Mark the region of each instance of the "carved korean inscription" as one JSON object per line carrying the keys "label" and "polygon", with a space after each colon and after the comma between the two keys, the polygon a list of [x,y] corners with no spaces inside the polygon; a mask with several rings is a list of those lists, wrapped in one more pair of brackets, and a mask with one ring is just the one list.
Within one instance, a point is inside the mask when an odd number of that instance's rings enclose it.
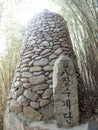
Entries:
{"label": "carved korean inscription", "polygon": [[53,75],[53,83],[54,99],[54,111],[56,120],[59,127],[70,127],[78,124],[79,120],[78,103],[78,96],[77,87],[77,83],[74,67],[72,60],[67,56],[60,56],[56,61],[54,66]]}

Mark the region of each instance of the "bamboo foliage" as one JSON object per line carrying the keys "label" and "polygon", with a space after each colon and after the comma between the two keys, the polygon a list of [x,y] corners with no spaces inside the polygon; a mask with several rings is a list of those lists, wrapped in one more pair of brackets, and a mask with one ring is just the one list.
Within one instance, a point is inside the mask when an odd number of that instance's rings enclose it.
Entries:
{"label": "bamboo foliage", "polygon": [[69,30],[70,28],[70,33],[73,45],[73,47],[75,51],[77,57],[80,70],[81,70],[82,76],[84,79],[85,83],[89,85],[88,89],[95,89],[96,85],[94,84],[98,84],[97,76],[98,74],[98,22],[98,18],[97,5],[96,7],[97,3],[98,5],[97,0],[60,0],[54,0],[55,2],[61,6],[61,13],[65,18],[68,24]]}

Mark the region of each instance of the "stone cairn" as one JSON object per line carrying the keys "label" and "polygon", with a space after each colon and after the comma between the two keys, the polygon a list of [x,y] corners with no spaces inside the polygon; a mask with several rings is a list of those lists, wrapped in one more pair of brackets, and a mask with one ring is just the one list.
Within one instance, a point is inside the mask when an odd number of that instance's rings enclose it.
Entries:
{"label": "stone cairn", "polygon": [[[17,124],[13,121],[15,116],[16,117],[21,120],[22,120],[27,123],[27,122],[38,121],[48,121],[52,119],[55,119],[54,108],[55,107],[53,95],[53,83],[55,80],[53,82],[53,67],[56,60],[61,56],[68,56],[76,70],[76,64],[75,66],[76,61],[71,42],[67,26],[65,21],[62,16],[59,15],[52,12],[47,11],[49,10],[44,10],[44,11],[33,17],[33,18],[30,22],[27,27],[26,36],[23,44],[22,45],[20,52],[20,57],[18,62],[17,65],[14,77],[11,88],[9,93],[7,105],[4,117],[4,130],[18,130],[22,128],[17,128]],[[78,100],[77,91],[75,96],[74,90],[73,93],[74,97],[71,97],[71,100],[77,97],[77,99],[76,103],[78,104]],[[77,110],[77,115],[78,115],[78,106],[75,108],[73,103],[73,109]],[[78,119],[79,117],[77,116],[77,123],[76,122],[72,125],[76,125],[78,123]],[[77,86],[77,83],[76,82],[74,86],[76,91]],[[67,99],[67,104],[68,106],[69,102]],[[75,69],[74,71],[74,76],[75,74]],[[63,126],[61,122],[61,127]],[[69,128],[72,124],[68,126]],[[64,107],[64,111],[66,110]],[[72,118],[71,115],[70,118]],[[59,70],[60,72],[60,67]],[[55,92],[54,95],[55,97]],[[76,81],[76,77],[75,80]]]}

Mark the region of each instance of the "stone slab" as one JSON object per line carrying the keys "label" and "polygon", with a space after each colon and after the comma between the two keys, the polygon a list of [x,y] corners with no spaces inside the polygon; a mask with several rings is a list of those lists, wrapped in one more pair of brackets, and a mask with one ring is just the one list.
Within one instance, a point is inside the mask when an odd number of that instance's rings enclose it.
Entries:
{"label": "stone slab", "polygon": [[56,61],[54,65],[53,72],[53,82],[54,98],[54,108],[55,118],[57,121],[59,127],[63,128],[63,127],[67,128],[69,127],[76,126],[79,122],[79,116],[78,99],[77,82],[75,71],[74,65],[71,59],[67,56],[61,55]]}

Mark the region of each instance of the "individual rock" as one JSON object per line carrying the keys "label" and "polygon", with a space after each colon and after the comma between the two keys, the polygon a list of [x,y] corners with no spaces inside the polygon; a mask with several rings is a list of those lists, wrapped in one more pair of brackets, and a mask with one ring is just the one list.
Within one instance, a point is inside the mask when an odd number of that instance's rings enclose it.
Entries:
{"label": "individual rock", "polygon": [[25,97],[22,95],[17,98],[17,102],[22,106],[26,106],[30,103],[29,102],[26,97]]}
{"label": "individual rock", "polygon": [[54,107],[50,102],[50,104],[46,106],[39,109],[39,112],[43,114],[43,120],[47,121],[53,119],[54,119]]}
{"label": "individual rock", "polygon": [[14,87],[17,88],[22,87],[22,82],[21,81],[17,81],[14,83]]}
{"label": "individual rock", "polygon": [[35,60],[31,60],[29,63],[29,66],[32,66],[34,61]]}
{"label": "individual rock", "polygon": [[48,49],[44,50],[44,51],[40,53],[40,55],[44,55],[52,51],[50,50],[52,49]]}
{"label": "individual rock", "polygon": [[37,57],[39,56],[37,55],[33,55],[31,58],[32,60],[36,58]]}
{"label": "individual rock", "polygon": [[41,95],[45,92],[43,91],[37,91],[38,92],[36,93]]}
{"label": "individual rock", "polygon": [[44,90],[48,88],[48,84],[42,84],[40,85],[34,86],[30,89],[33,89],[31,90],[35,92]]}
{"label": "individual rock", "polygon": [[34,45],[35,44],[35,40],[31,40],[29,43],[29,45]]}
{"label": "individual rock", "polygon": [[24,107],[23,109],[23,113],[26,119],[32,121],[40,121],[42,117],[42,115],[38,112],[30,107]]}
{"label": "individual rock", "polygon": [[23,56],[24,60],[26,58],[31,58],[32,56],[32,52],[30,50],[27,54],[26,52],[24,58]]}
{"label": "individual rock", "polygon": [[9,99],[11,99],[13,94],[16,90],[18,88],[12,88],[10,91],[8,98]]}
{"label": "individual rock", "polygon": [[19,67],[22,68],[28,67],[28,63],[24,63],[26,64],[23,64]]}
{"label": "individual rock", "polygon": [[10,99],[10,111],[16,114],[18,114],[22,111],[22,107],[18,104],[16,100],[12,99],[11,101]]}
{"label": "individual rock", "polygon": [[29,81],[32,85],[36,85],[42,83],[46,82],[45,81],[45,76],[44,75],[41,75],[37,76],[33,76],[33,77],[29,79]]}
{"label": "individual rock", "polygon": [[50,103],[50,99],[45,99],[47,100],[42,99],[40,102],[40,107],[44,107],[48,105]]}
{"label": "individual rock", "polygon": [[39,107],[39,102],[30,102],[30,106],[35,109],[38,109]]}
{"label": "individual rock", "polygon": [[57,56],[53,54],[52,53],[49,57],[50,60],[55,59]]}
{"label": "individual rock", "polygon": [[45,99],[50,98],[50,96],[51,96],[53,92],[52,89],[48,88],[50,89],[48,89],[43,93],[42,98]]}
{"label": "individual rock", "polygon": [[37,43],[40,44],[42,41],[42,39],[37,39]]}
{"label": "individual rock", "polygon": [[26,88],[30,88],[31,86],[31,84],[29,83],[23,83],[23,87]]}
{"label": "individual rock", "polygon": [[25,68],[21,68],[21,72],[28,72],[29,71],[29,67],[23,67]]}
{"label": "individual rock", "polygon": [[19,96],[23,94],[24,90],[24,89],[25,88],[21,87],[19,88],[18,88],[17,92],[17,96]]}
{"label": "individual rock", "polygon": [[44,58],[34,61],[33,65],[36,66],[44,66],[48,64],[48,59],[47,58]]}
{"label": "individual rock", "polygon": [[45,75],[47,78],[50,72],[46,72]]}
{"label": "individual rock", "polygon": [[45,41],[41,42],[40,46],[49,46],[49,45],[48,41]]}
{"label": "individual rock", "polygon": [[38,60],[44,57],[41,56],[39,56],[34,59],[36,60]]}
{"label": "individual rock", "polygon": [[16,72],[15,75],[15,76],[20,78],[21,77],[21,73],[20,72]]}
{"label": "individual rock", "polygon": [[21,80],[23,83],[27,83],[28,82],[28,78],[21,78]]}
{"label": "individual rock", "polygon": [[44,69],[44,71],[52,71],[53,70],[53,66],[46,66],[42,69]]}
{"label": "individual rock", "polygon": [[27,63],[30,61],[30,58],[26,58],[28,59],[22,59],[22,64]]}
{"label": "individual rock", "polygon": [[32,72],[41,71],[42,69],[42,67],[30,67],[30,72]]}
{"label": "individual rock", "polygon": [[53,73],[52,71],[49,75],[49,78],[52,78],[53,77]]}
{"label": "individual rock", "polygon": [[55,50],[61,47],[59,46],[61,45],[54,45],[53,48]]}
{"label": "individual rock", "polygon": [[52,84],[53,83],[52,79],[48,80],[47,81],[48,84]]}
{"label": "individual rock", "polygon": [[32,73],[28,72],[22,72],[22,77],[24,78],[28,78],[32,77]]}
{"label": "individual rock", "polygon": [[23,95],[27,98],[33,101],[37,101],[38,97],[38,94],[35,93],[29,90],[25,90]]}
{"label": "individual rock", "polygon": [[49,61],[49,65],[53,66],[56,59],[53,59],[50,63]]}
{"label": "individual rock", "polygon": [[35,72],[33,73],[35,77],[36,76],[41,75],[45,73],[42,71],[39,72]]}
{"label": "individual rock", "polygon": [[64,51],[60,48],[59,48],[53,53],[57,55],[58,55]]}
{"label": "individual rock", "polygon": [[17,90],[12,94],[12,98],[15,99],[17,98]]}

